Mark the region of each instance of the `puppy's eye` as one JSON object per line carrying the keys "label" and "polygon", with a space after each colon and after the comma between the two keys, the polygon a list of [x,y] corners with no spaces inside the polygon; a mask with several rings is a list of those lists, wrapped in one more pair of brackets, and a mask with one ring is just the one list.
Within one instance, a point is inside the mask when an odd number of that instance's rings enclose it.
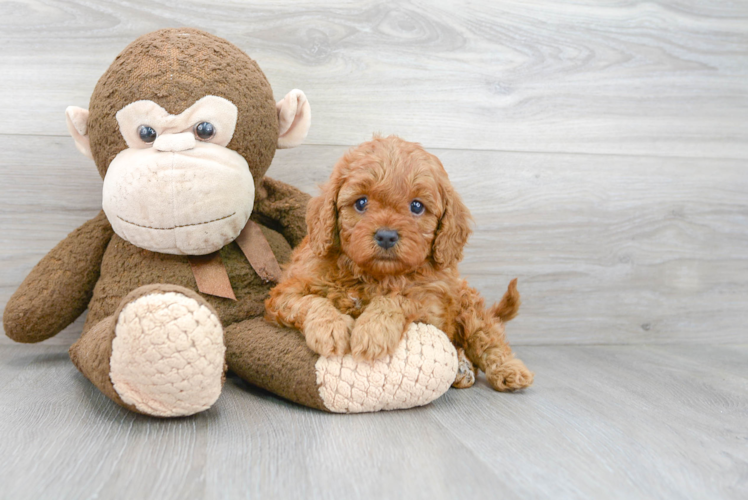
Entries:
{"label": "puppy's eye", "polygon": [[140,139],[144,142],[149,144],[154,142],[157,136],[157,132],[151,127],[147,125],[141,125],[138,129],[138,134]]}
{"label": "puppy's eye", "polygon": [[202,122],[195,125],[194,130],[195,134],[199,140],[206,141],[210,139],[214,136],[216,132],[215,127],[211,123],[207,122]]}
{"label": "puppy's eye", "polygon": [[354,208],[355,208],[357,212],[362,213],[366,210],[368,202],[368,198],[364,196],[358,199],[354,202]]}
{"label": "puppy's eye", "polygon": [[410,208],[411,212],[416,215],[420,215],[424,213],[425,207],[421,202],[417,200],[413,200],[411,203]]}

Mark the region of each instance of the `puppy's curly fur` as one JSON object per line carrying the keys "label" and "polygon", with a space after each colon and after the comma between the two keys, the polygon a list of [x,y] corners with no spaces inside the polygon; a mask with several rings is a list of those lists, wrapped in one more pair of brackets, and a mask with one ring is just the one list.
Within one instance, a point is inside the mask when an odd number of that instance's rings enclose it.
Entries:
{"label": "puppy's curly fur", "polygon": [[513,354],[504,336],[504,323],[516,315],[520,302],[514,279],[500,303],[486,309],[482,296],[458,275],[457,266],[470,233],[471,215],[452,186],[440,161],[417,144],[391,136],[377,137],[351,150],[338,161],[320,196],[310,201],[307,214],[308,236],[295,251],[279,285],[272,290],[266,302],[266,319],[280,325],[294,327],[303,333],[310,348],[322,356],[341,355],[350,352],[359,359],[374,359],[392,353],[410,322],[422,322],[435,325],[447,334],[458,349],[461,367],[454,387],[470,387],[475,381],[476,367],[484,371],[493,388],[502,392],[526,388],[533,382],[533,374]]}

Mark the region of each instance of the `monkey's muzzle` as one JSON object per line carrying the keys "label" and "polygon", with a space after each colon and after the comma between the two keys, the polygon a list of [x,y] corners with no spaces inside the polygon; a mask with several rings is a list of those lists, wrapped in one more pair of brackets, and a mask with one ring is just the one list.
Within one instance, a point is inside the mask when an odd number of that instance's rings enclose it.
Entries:
{"label": "monkey's muzzle", "polygon": [[219,145],[192,141],[190,145],[183,144],[183,134],[174,134],[157,148],[123,150],[111,163],[104,180],[103,193],[103,209],[116,234],[136,246],[155,252],[182,255],[204,255],[218,250],[235,239],[246,224],[252,211],[254,199],[254,182],[247,163],[238,153]]}

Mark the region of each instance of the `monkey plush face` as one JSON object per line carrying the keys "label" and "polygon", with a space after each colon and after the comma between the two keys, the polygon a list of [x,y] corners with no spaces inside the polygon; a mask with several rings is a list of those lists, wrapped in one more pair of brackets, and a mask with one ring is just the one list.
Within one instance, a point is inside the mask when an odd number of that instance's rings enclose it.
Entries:
{"label": "monkey plush face", "polygon": [[310,109],[303,92],[293,90],[282,100],[275,104],[269,83],[255,62],[240,50],[225,40],[195,29],[165,29],[140,37],[122,52],[99,81],[92,96],[89,110],[71,107],[66,110],[68,128],[81,152],[94,159],[103,178],[103,208],[112,227],[120,237],[141,248],[161,253],[199,255],[214,252],[237,237],[249,219],[253,206],[256,186],[269,166],[277,147],[294,147],[305,138],[310,122]]}
{"label": "monkey plush face", "polygon": [[205,96],[177,116],[172,115],[151,100],[136,101],[123,108],[115,115],[128,148],[119,153],[109,164],[103,187],[103,208],[115,232],[140,248],[163,253],[197,255],[213,252],[234,240],[244,227],[251,213],[254,200],[254,183],[247,161],[236,152],[227,148],[236,127],[237,107],[229,101],[218,96]]}

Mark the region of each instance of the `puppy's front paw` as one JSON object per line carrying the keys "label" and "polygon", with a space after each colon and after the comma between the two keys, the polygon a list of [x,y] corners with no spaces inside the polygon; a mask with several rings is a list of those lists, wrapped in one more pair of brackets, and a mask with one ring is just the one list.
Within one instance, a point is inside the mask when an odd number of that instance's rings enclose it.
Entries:
{"label": "puppy's front paw", "polygon": [[303,331],[308,347],[323,357],[338,356],[342,356],[350,351],[350,332],[354,325],[355,321],[351,316],[336,312],[336,315],[308,317],[304,325]]}
{"label": "puppy's front paw", "polygon": [[534,375],[524,364],[521,360],[514,358],[499,365],[492,365],[486,368],[486,375],[489,382],[494,389],[502,392],[519,390],[528,387],[533,383]]}
{"label": "puppy's front paw", "polygon": [[404,325],[399,321],[388,318],[383,320],[381,316],[377,319],[362,316],[356,322],[351,334],[351,352],[354,357],[359,360],[372,360],[380,358],[393,353],[399,344],[404,334]]}

